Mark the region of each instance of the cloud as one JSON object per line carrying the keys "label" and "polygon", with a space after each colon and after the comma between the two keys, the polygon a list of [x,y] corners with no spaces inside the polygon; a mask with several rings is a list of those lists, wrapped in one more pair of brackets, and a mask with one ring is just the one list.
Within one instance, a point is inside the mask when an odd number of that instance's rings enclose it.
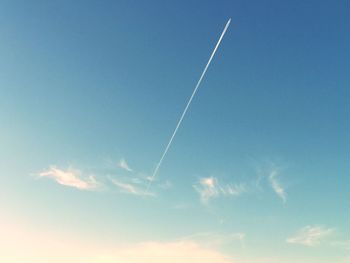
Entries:
{"label": "cloud", "polygon": [[297,232],[294,236],[287,239],[286,242],[292,244],[296,244],[313,247],[316,246],[320,245],[322,241],[334,233],[334,229],[330,228],[327,228],[323,226],[306,226]]}
{"label": "cloud", "polygon": [[129,166],[125,159],[123,158],[119,161],[118,165],[119,167],[129,172],[132,172],[133,171]]}
{"label": "cloud", "polygon": [[220,246],[226,244],[230,244],[239,243],[241,247],[245,247],[245,241],[246,235],[243,233],[227,233],[223,234],[221,233],[207,232],[204,232],[200,233],[196,233],[180,239],[180,240],[189,241],[189,240],[197,243],[202,245],[206,247]]}
{"label": "cloud", "polygon": [[281,198],[284,203],[285,203],[287,199],[287,195],[285,190],[280,183],[277,178],[279,176],[278,171],[277,169],[273,169],[270,173],[268,178],[272,188],[279,198]]}
{"label": "cloud", "polygon": [[195,185],[193,186],[195,190],[199,193],[201,201],[204,203],[207,203],[209,199],[216,197],[220,194],[219,193],[217,186],[218,185],[217,180],[216,178],[211,177],[209,178],[201,178],[199,182],[199,185]]}
{"label": "cloud", "polygon": [[166,182],[160,183],[159,182],[158,187],[164,190],[168,190],[169,189],[173,186],[171,182],[168,180],[164,181]]}
{"label": "cloud", "polygon": [[237,263],[213,248],[207,248],[194,241],[150,241],[139,243],[125,243],[117,245],[114,243],[96,241],[92,239],[83,238],[61,231],[54,232],[45,230],[45,227],[39,228],[29,224],[25,218],[18,218],[11,215],[11,213],[5,213],[0,219],[0,262],[13,263],[24,262],[47,263],[75,262],[84,263],[178,263],[186,262],[195,263]]}
{"label": "cloud", "polygon": [[204,248],[195,242],[189,241],[181,241],[177,242],[171,242],[167,243],[155,242],[147,242],[117,250],[114,252],[91,258],[88,262],[91,263],[95,262],[110,263],[120,262],[127,263],[177,263],[181,262],[202,263],[237,263],[230,258],[222,254],[215,250]]}
{"label": "cloud", "polygon": [[207,177],[205,178],[200,178],[199,183],[193,186],[200,196],[200,198],[203,203],[207,203],[210,199],[218,197],[221,195],[224,196],[238,196],[247,191],[244,184],[234,184],[236,185],[229,184],[223,185],[219,184],[219,182],[217,178],[213,177]]}
{"label": "cloud", "polygon": [[[147,186],[149,185],[150,181],[155,179],[146,174],[142,172],[136,171],[130,168],[125,159],[121,159],[118,164],[119,167],[131,173],[127,175],[118,175],[114,174],[113,177],[107,176],[109,180],[112,184],[118,188],[119,192],[139,196],[156,196],[154,192],[147,191]],[[164,182],[159,182],[155,185],[158,189],[167,190],[172,187],[172,183],[168,180]]]}
{"label": "cloud", "polygon": [[39,173],[39,177],[45,177],[50,178],[54,180],[58,183],[62,185],[63,185],[76,188],[80,190],[92,190],[96,189],[99,185],[94,176],[92,175],[87,176],[83,176],[82,172],[79,170],[71,168],[66,169],[68,170],[64,170],[54,167],[56,166],[50,166],[48,170]]}
{"label": "cloud", "polygon": [[191,207],[191,206],[192,205],[187,202],[183,203],[179,203],[172,206],[174,207],[171,208],[175,209],[184,210],[182,209],[187,209]]}
{"label": "cloud", "polygon": [[333,247],[342,248],[340,249],[350,250],[350,240],[343,240],[341,241],[335,241],[331,242],[331,244]]}
{"label": "cloud", "polygon": [[134,195],[141,196],[155,196],[155,194],[148,191],[145,190],[147,189],[144,189],[138,186],[132,185],[134,184],[122,182],[116,179],[110,178],[109,178],[112,183],[119,188],[121,192]]}
{"label": "cloud", "polygon": [[220,188],[221,192],[226,195],[229,195],[238,196],[247,191],[246,190],[245,184],[241,184],[229,185],[229,184],[225,186]]}

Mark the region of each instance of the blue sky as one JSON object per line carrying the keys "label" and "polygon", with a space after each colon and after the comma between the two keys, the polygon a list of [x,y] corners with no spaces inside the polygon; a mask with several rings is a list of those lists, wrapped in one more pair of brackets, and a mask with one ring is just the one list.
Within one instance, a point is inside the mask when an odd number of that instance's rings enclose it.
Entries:
{"label": "blue sky", "polygon": [[[199,262],[259,263],[270,262],[329,262],[348,263],[350,258],[349,185],[350,126],[348,121],[350,96],[348,70],[350,64],[349,3],[345,1],[105,1],[4,1],[0,2],[0,174],[3,188],[0,192],[1,218],[0,258],[9,262],[62,262],[162,262],[177,255],[178,261]],[[145,196],[145,188],[224,26],[230,17],[232,22],[219,48],[150,190]]]}

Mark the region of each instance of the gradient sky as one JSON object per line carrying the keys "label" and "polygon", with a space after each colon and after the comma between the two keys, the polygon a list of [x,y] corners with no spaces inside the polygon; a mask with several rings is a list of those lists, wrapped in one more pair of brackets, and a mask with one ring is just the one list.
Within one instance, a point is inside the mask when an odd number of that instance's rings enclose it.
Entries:
{"label": "gradient sky", "polygon": [[[348,72],[350,65],[350,2],[345,0],[243,1],[34,1],[0,0],[0,175],[2,188],[0,192],[0,262],[112,262],[135,263],[147,262],[288,263],[350,263],[350,214],[349,209],[350,157],[350,78]],[[230,17],[232,22],[148,194],[145,188],[166,144],[224,26]]]}

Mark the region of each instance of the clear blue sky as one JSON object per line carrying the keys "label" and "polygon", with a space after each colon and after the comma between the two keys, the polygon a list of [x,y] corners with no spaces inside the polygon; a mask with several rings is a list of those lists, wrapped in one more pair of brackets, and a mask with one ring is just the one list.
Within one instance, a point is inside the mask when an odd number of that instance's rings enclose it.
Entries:
{"label": "clear blue sky", "polygon": [[[350,213],[348,208],[350,176],[350,84],[350,34],[349,1],[334,1],[110,1],[31,1],[1,0],[0,8],[0,175],[2,186],[0,193],[0,224],[6,234],[0,238],[0,257],[9,262],[23,262],[14,251],[24,251],[26,262],[54,262],[49,256],[67,250],[63,244],[60,249],[40,248],[43,238],[49,245],[66,240],[80,247],[60,260],[67,262],[89,262],[82,258],[86,242],[92,247],[88,252],[99,258],[91,262],[117,262],[126,245],[143,259],[149,244],[173,254],[173,249],[188,251],[190,246],[200,256],[210,252],[216,262],[250,263],[281,262],[331,262],[348,263],[350,256]],[[144,190],[167,142],[225,24],[230,17],[232,22],[152,186],[148,196]],[[108,259],[100,259],[101,248],[108,248]],[[154,262],[165,262],[156,252],[150,256]],[[139,263],[138,259],[123,259],[125,263]]]}

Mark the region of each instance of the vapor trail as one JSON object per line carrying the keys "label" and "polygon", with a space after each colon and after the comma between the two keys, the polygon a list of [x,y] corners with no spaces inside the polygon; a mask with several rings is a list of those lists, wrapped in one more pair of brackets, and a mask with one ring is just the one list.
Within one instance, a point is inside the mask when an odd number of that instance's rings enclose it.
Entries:
{"label": "vapor trail", "polygon": [[196,93],[199,87],[214,56],[220,44],[222,39],[226,32],[230,24],[231,20],[231,17],[226,24],[222,33],[204,69],[198,81],[190,98],[187,103],[187,104],[180,118],[172,135],[160,159],[150,179],[146,192],[148,192],[149,189],[154,179],[157,174],[160,167],[163,161],[163,160],[167,153],[178,130],[187,111],[192,101],[192,100]]}

